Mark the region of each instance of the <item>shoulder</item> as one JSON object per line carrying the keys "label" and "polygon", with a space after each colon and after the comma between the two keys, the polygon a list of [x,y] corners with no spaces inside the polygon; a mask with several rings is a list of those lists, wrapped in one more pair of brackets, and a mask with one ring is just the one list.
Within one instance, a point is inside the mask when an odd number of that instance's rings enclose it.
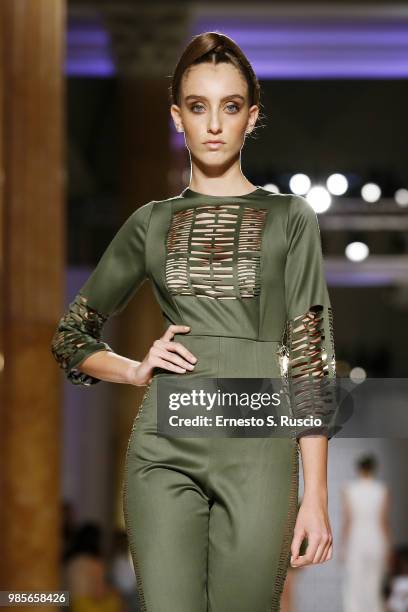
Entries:
{"label": "shoulder", "polygon": [[156,200],[152,200],[138,207],[132,214],[130,218],[132,218],[137,221],[150,218],[154,209],[159,209],[165,206],[170,204],[175,201],[185,199],[181,196],[177,195],[166,199]]}
{"label": "shoulder", "polygon": [[291,195],[288,200],[286,224],[286,232],[287,236],[298,236],[302,235],[309,236],[312,240],[318,235],[320,235],[320,229],[317,214],[314,209],[304,196],[296,195]]}
{"label": "shoulder", "polygon": [[134,220],[137,221],[146,219],[150,217],[153,207],[156,202],[155,200],[151,200],[135,209],[131,214],[129,218]]}
{"label": "shoulder", "polygon": [[152,200],[135,209],[125,220],[122,225],[120,229],[121,232],[128,232],[135,228],[140,228],[146,230],[149,224],[152,211],[154,205],[156,201]]}
{"label": "shoulder", "polygon": [[311,205],[304,196],[291,194],[288,199],[288,215],[290,219],[302,218],[306,220],[316,220],[317,216],[315,211]]}
{"label": "shoulder", "polygon": [[375,482],[378,490],[381,494],[386,495],[388,491],[388,488],[385,482],[379,479],[376,479]]}

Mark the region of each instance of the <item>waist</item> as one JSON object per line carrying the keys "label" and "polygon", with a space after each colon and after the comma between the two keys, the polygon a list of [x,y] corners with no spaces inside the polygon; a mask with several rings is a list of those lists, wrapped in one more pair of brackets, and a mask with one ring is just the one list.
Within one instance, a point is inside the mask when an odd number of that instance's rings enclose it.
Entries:
{"label": "waist", "polygon": [[280,365],[278,351],[280,347],[280,340],[264,340],[227,336],[184,333],[178,333],[173,336],[173,341],[178,342],[189,350],[197,359],[194,370],[182,374],[173,372],[160,368],[156,368],[155,376],[182,376],[186,377],[199,376],[231,378],[263,378],[280,376]]}
{"label": "waist", "polygon": [[214,339],[233,340],[231,341],[238,340],[244,340],[249,342],[262,343],[279,343],[280,341],[279,339],[273,340],[269,340],[257,338],[251,338],[243,336],[220,335],[218,334],[200,334],[188,332],[184,334],[182,333],[175,333],[174,339],[190,337],[205,338]]}

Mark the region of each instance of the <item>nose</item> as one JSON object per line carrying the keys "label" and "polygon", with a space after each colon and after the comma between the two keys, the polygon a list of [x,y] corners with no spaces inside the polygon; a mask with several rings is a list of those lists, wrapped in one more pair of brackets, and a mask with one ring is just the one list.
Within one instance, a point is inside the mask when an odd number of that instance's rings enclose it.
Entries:
{"label": "nose", "polygon": [[208,127],[208,131],[212,134],[218,134],[222,131],[222,127],[220,119],[217,111],[213,111],[210,115]]}

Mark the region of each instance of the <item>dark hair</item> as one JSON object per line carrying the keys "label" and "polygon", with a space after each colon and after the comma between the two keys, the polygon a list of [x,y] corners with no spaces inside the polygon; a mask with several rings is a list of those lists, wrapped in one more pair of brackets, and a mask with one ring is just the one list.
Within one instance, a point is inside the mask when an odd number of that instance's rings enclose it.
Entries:
{"label": "dark hair", "polygon": [[362,455],[357,461],[357,467],[361,470],[372,472],[374,472],[377,466],[377,462],[375,456],[373,455]]}
{"label": "dark hair", "polygon": [[102,555],[102,530],[99,525],[91,521],[86,521],[77,528],[73,538],[72,546],[67,557],[75,556],[79,554],[87,554],[98,557]]}
{"label": "dark hair", "polygon": [[[249,105],[257,104],[261,108],[260,95],[260,85],[252,67],[248,59],[238,45],[229,37],[216,31],[202,33],[194,36],[183,52],[176,66],[169,89],[170,103],[180,105],[181,82],[184,74],[191,66],[203,63],[212,63],[217,64],[223,62],[233,64],[240,72],[246,81],[248,87]],[[261,117],[259,112],[258,119]]]}

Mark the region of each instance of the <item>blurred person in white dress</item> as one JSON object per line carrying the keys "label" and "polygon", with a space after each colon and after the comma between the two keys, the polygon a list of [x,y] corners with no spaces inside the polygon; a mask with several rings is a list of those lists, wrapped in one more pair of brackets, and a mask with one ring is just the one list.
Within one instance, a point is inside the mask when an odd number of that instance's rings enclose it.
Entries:
{"label": "blurred person in white dress", "polygon": [[357,477],[345,484],[342,491],[343,515],[342,537],[340,543],[340,559],[344,564],[344,570],[342,588],[343,608],[344,612],[386,612],[383,593],[383,586],[386,574],[390,566],[392,554],[391,533],[389,521],[390,497],[387,485],[376,477],[377,461],[374,455],[363,455],[357,462]]}
{"label": "blurred person in white dress", "polygon": [[387,603],[387,608],[388,612],[408,612],[408,545],[402,545],[397,548],[394,557],[394,572],[390,581],[390,591]]}

